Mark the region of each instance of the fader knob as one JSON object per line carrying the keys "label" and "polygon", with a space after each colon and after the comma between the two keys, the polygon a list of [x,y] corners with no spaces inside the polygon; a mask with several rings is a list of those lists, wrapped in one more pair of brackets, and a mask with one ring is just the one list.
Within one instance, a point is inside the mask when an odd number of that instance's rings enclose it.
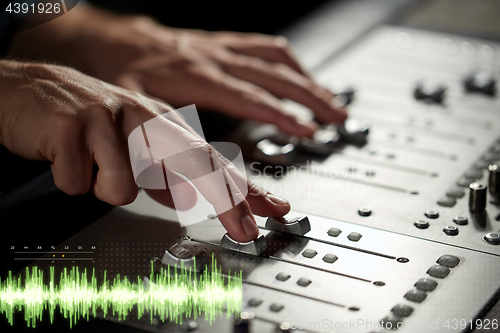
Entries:
{"label": "fader knob", "polygon": [[338,129],[339,133],[343,141],[359,145],[363,145],[367,141],[367,137],[369,133],[369,125],[363,121],[359,121],[354,119],[347,119],[345,123],[339,126]]}
{"label": "fader knob", "polygon": [[422,100],[429,103],[434,103],[439,104],[443,103],[444,98],[446,89],[444,86],[427,82],[420,82],[416,87],[414,93],[414,97],[418,100]]}
{"label": "fader knob", "polygon": [[185,248],[179,244],[175,244],[167,250],[164,254],[162,258],[161,263],[164,265],[180,268],[193,269],[194,272],[201,272],[203,269],[203,261],[200,254],[193,251]]}
{"label": "fader knob", "polygon": [[282,217],[270,217],[267,219],[265,227],[268,229],[284,233],[288,233],[302,236],[303,235],[311,230],[310,223],[308,217],[304,216],[296,218],[288,216],[284,216]]}
{"label": "fader knob", "polygon": [[220,243],[220,246],[234,251],[250,254],[258,256],[267,250],[267,242],[265,236],[261,235],[254,240],[249,242],[238,242],[232,238],[226,233],[223,237]]}
{"label": "fader knob", "polygon": [[481,183],[476,182],[469,185],[470,190],[469,199],[469,207],[470,211],[475,212],[482,212],[485,210],[487,198],[487,186]]}
{"label": "fader knob", "polygon": [[295,145],[291,143],[287,143],[279,144],[274,142],[268,138],[266,138],[257,143],[256,147],[253,154],[253,158],[255,158],[255,160],[270,164],[271,165],[280,165],[285,166],[290,165],[293,161],[295,157]]}
{"label": "fader knob", "polygon": [[484,72],[480,72],[471,75],[465,79],[464,84],[467,92],[477,92],[485,94],[493,97],[496,93],[496,82],[493,76],[489,73]]}
{"label": "fader knob", "polygon": [[496,198],[500,198],[500,169],[498,165],[497,164],[493,164],[488,167],[489,173],[489,180],[488,184],[490,193]]}

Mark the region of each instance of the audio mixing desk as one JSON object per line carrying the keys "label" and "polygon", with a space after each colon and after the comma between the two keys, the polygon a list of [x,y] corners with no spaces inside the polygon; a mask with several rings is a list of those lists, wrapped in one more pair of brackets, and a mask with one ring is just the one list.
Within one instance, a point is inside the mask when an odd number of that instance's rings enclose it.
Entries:
{"label": "audio mixing desk", "polygon": [[[194,257],[200,262],[213,254],[224,271],[242,271],[244,313],[239,321],[223,316],[211,323],[203,318],[185,320],[182,324],[150,318],[120,320],[121,324],[152,332],[355,332],[383,332],[396,329],[401,332],[499,332],[500,309],[496,303],[500,294],[500,191],[497,165],[500,159],[500,101],[498,87],[500,76],[500,44],[494,41],[395,25],[377,24],[334,53],[326,55],[310,70],[320,83],[339,94],[339,102],[348,104],[350,120],[343,126],[324,125],[312,141],[287,137],[268,126],[245,123],[230,137],[243,150],[248,175],[255,183],[291,201],[292,209],[288,220],[257,218],[261,237],[250,244],[239,244],[228,238],[216,216],[207,215],[206,221],[184,227],[179,226],[175,212],[155,202],[142,192],[133,204],[115,209],[64,243],[70,246],[95,243],[95,262],[81,264],[111,275],[148,275],[151,260],[160,267],[182,262],[195,268]],[[302,116],[310,116],[309,110],[287,100],[284,107]],[[314,54],[314,50],[299,50],[299,54]],[[305,45],[298,36],[291,44]],[[308,33],[315,35],[314,25]]]}

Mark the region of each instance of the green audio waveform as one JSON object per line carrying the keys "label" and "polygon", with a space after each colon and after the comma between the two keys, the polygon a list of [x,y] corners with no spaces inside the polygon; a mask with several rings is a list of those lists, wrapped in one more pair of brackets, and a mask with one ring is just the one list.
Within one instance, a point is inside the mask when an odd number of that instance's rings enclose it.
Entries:
{"label": "green audio waveform", "polygon": [[198,277],[191,269],[163,268],[156,275],[151,266],[150,282],[146,283],[140,276],[135,283],[118,275],[112,282],[106,280],[106,272],[104,272],[104,282],[98,287],[94,269],[90,278],[85,270],[80,274],[78,267],[73,267],[69,272],[64,268],[58,284],[55,283],[54,267],[50,267],[50,277],[48,285],[44,283],[43,272],[36,267],[32,267],[31,275],[27,267],[23,286],[22,278],[13,277],[10,271],[7,279],[0,282],[0,312],[6,316],[9,323],[13,325],[13,314],[18,311],[24,311],[24,318],[28,327],[35,327],[37,322],[42,320],[44,310],[49,310],[50,323],[53,323],[56,306],[65,318],[69,318],[70,327],[80,319],[96,316],[97,310],[101,309],[105,315],[111,313],[120,320],[125,319],[131,310],[136,306],[139,319],[148,312],[153,322],[154,316],[162,321],[169,320],[182,323],[183,316],[195,319],[203,312],[210,323],[226,309],[227,317],[241,313],[242,299],[242,278],[241,271],[231,277],[230,272],[225,278],[218,269],[214,258],[212,257],[211,273],[207,269]]}

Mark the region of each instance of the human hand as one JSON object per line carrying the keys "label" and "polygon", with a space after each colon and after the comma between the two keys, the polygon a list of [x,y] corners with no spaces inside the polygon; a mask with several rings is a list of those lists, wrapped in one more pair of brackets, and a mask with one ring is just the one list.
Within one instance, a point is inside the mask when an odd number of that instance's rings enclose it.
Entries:
{"label": "human hand", "polygon": [[[92,191],[99,199],[114,205],[130,204],[135,198],[138,191],[130,163],[127,139],[130,133],[141,124],[161,114],[168,114],[161,121],[161,130],[164,135],[166,148],[190,152],[188,158],[164,160],[166,172],[176,177],[175,171],[182,174],[192,181],[203,196],[213,205],[222,223],[232,237],[239,241],[249,241],[259,234],[252,212],[264,216],[282,216],[290,210],[288,202],[272,195],[251,183],[233,166],[218,155],[213,148],[198,136],[175,111],[161,102],[88,76],[68,67],[0,60],[0,90],[2,94],[0,101],[0,142],[12,152],[28,159],[50,161],[56,187],[70,195],[77,195]],[[241,203],[226,211],[222,210],[216,199],[223,189],[227,193],[226,185],[222,190],[219,184],[212,184],[210,180],[195,181],[200,172],[199,161],[208,154],[213,162],[214,166],[223,171],[234,196],[243,198]],[[187,209],[194,205],[197,192],[186,182],[183,188],[185,201],[177,208]],[[164,204],[173,206],[172,196],[168,189],[164,191],[149,191],[154,198]],[[248,187],[248,195],[245,200],[242,194],[243,187]],[[94,179],[92,171],[94,164],[99,167]],[[161,168],[162,164],[158,161],[152,167]]]}
{"label": "human hand", "polygon": [[124,17],[106,13],[88,6],[80,6],[56,20],[21,33],[14,41],[11,51],[13,55],[27,55],[44,52],[42,59],[53,59],[77,68],[91,75],[120,86],[163,99],[176,107],[195,104],[200,108],[220,111],[235,117],[255,120],[274,124],[289,135],[311,136],[318,126],[315,122],[298,118],[284,110],[279,99],[284,98],[291,99],[313,110],[316,119],[325,123],[342,122],[346,119],[346,108],[336,105],[333,94],[318,85],[308,76],[295,59],[286,40],[282,37],[226,32],[206,32],[197,30],[175,29],[162,26],[145,17]]}

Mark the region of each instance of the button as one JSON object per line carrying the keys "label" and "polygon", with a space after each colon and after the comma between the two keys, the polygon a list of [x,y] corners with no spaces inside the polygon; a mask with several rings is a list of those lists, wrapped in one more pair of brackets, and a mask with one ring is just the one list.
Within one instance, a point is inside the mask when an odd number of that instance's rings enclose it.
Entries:
{"label": "button", "polygon": [[284,307],[283,305],[277,304],[275,303],[270,306],[270,310],[274,312],[278,312],[282,310]]}
{"label": "button", "polygon": [[439,212],[435,210],[429,210],[425,212],[425,216],[432,219],[435,219],[439,217]]}
{"label": "button", "polygon": [[429,82],[422,82],[418,83],[415,89],[414,94],[415,99],[424,101],[428,103],[432,103],[441,104],[444,99],[446,88],[443,86],[435,83]]}
{"label": "button", "polygon": [[492,74],[487,72],[482,71],[477,73],[472,74],[465,79],[464,84],[465,88],[467,92],[478,92],[490,96],[494,96],[496,93],[496,82]]}
{"label": "button", "polygon": [[191,269],[195,272],[199,272],[203,271],[204,267],[203,261],[200,257],[200,252],[196,253],[193,251],[185,248],[179,244],[175,244],[167,250],[164,254],[162,258],[161,263],[164,265],[181,268]]}
{"label": "button", "polygon": [[265,228],[275,231],[284,233],[288,233],[302,236],[311,230],[309,220],[307,216],[297,217],[292,217],[287,215],[282,217],[269,217],[266,222]]}
{"label": "button", "polygon": [[435,280],[428,278],[421,278],[414,285],[417,289],[425,291],[433,291],[436,287],[438,284]]}
{"label": "button", "polygon": [[259,306],[262,302],[262,300],[255,298],[253,298],[249,300],[248,303],[249,306],[255,307]]}
{"label": "button", "polygon": [[469,207],[470,211],[475,212],[481,212],[485,211],[487,198],[487,186],[481,183],[476,182],[469,185],[470,190],[469,195]]}
{"label": "button", "polygon": [[487,233],[483,238],[484,241],[492,245],[500,245],[500,234],[498,233]]}
{"label": "button", "polygon": [[301,254],[305,257],[308,258],[312,258],[316,256],[317,254],[317,252],[315,250],[311,249],[307,249]]}
{"label": "button", "polygon": [[453,220],[456,224],[461,225],[466,225],[468,224],[468,220],[467,217],[463,216],[456,216]]}
{"label": "button", "polygon": [[412,290],[408,292],[404,296],[407,300],[420,303],[421,302],[425,299],[427,295],[424,291],[420,290]]}
{"label": "button", "polygon": [[332,254],[329,253],[324,256],[322,260],[325,262],[329,263],[333,263],[339,258],[336,255]]}
{"label": "button", "polygon": [[413,308],[409,306],[399,304],[394,307],[391,310],[395,316],[402,317],[406,317],[410,316],[413,311]]}
{"label": "button", "polygon": [[363,236],[359,233],[355,232],[351,232],[347,237],[349,240],[353,241],[357,241]]}
{"label": "button", "polygon": [[338,126],[338,130],[342,140],[346,142],[358,145],[362,145],[366,143],[369,132],[369,126],[366,122],[360,121],[353,119],[347,119],[344,123]]}
{"label": "button", "polygon": [[336,237],[342,232],[340,229],[333,227],[329,229],[327,233],[328,233],[329,236]]}
{"label": "button", "polygon": [[437,278],[444,278],[449,275],[450,270],[449,268],[441,265],[434,265],[428,269],[427,274]]}
{"label": "button", "polygon": [[281,281],[285,281],[289,279],[291,276],[288,274],[281,272],[277,275],[276,274],[276,279]]}
{"label": "button", "polygon": [[456,203],[456,199],[451,197],[443,197],[437,201],[437,204],[444,207],[453,207]]}
{"label": "button", "polygon": [[455,236],[459,234],[459,230],[456,226],[450,225],[451,226],[446,226],[443,230],[444,233],[450,236]]}
{"label": "button", "polygon": [[470,185],[472,181],[469,179],[463,177],[459,179],[458,179],[456,183],[459,186],[464,187],[468,187]]}
{"label": "button", "polygon": [[312,281],[306,278],[300,278],[297,282],[298,285],[305,287],[309,285]]}
{"label": "button", "polygon": [[425,220],[417,220],[414,224],[417,228],[422,229],[427,229],[429,226],[429,222]]}
{"label": "button", "polygon": [[465,196],[465,191],[458,187],[453,187],[455,188],[449,189],[446,193],[446,195],[451,197],[454,198],[461,198]]}
{"label": "button", "polygon": [[196,321],[189,319],[185,321],[180,325],[181,330],[185,332],[190,332],[196,330],[198,327],[198,325]]}
{"label": "button", "polygon": [[464,175],[464,177],[470,179],[474,180],[474,181],[482,178],[483,176],[483,172],[479,170],[472,169],[472,170],[467,171]]}
{"label": "button", "polygon": [[391,316],[390,317],[386,317],[381,320],[381,327],[387,329],[396,329],[400,327],[402,327],[402,321],[399,317]]}
{"label": "button", "polygon": [[238,242],[233,239],[226,233],[223,237],[220,243],[221,247],[235,251],[255,255],[259,255],[267,250],[267,244],[266,239],[262,234],[256,239],[252,241],[244,243],[242,242]]}
{"label": "button", "polygon": [[437,261],[438,264],[451,268],[453,268],[457,266],[459,264],[460,260],[458,257],[450,255],[442,255]]}
{"label": "button", "polygon": [[359,209],[358,212],[359,215],[365,217],[370,216],[372,212],[369,208],[363,207]]}

